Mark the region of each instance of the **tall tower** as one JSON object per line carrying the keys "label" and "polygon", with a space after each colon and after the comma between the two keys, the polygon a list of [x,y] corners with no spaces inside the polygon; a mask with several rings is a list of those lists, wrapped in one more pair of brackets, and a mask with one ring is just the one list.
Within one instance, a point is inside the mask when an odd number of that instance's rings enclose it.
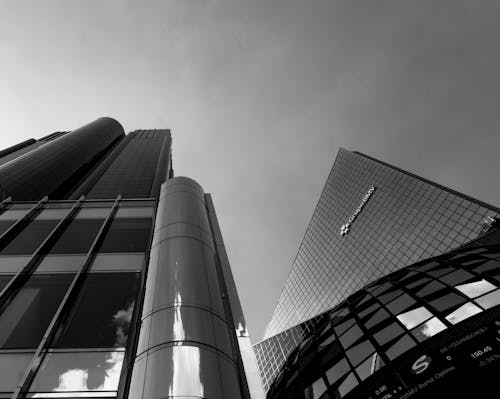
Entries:
{"label": "tall tower", "polygon": [[304,338],[304,331],[313,326],[316,317],[330,310],[353,293],[381,277],[423,259],[442,254],[477,237],[484,227],[484,223],[500,213],[500,209],[360,153],[340,149],[313,214],[265,333],[265,339],[254,346],[264,384],[267,389],[278,373],[288,355]]}
{"label": "tall tower", "polygon": [[31,139],[0,152],[0,371],[0,398],[48,397],[69,398],[80,397],[145,398],[190,397],[250,398],[244,363],[240,347],[248,344],[245,324],[211,198],[194,180],[174,176],[171,164],[171,136],[169,130],[140,130],[125,135],[120,123],[110,118],[102,118],[71,132],[58,132],[38,140]]}

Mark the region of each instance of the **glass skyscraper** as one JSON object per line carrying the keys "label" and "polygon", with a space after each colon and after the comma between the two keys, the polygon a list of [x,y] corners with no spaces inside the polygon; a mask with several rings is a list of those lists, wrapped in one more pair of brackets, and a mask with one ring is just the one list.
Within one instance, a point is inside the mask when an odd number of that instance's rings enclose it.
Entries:
{"label": "glass skyscraper", "polygon": [[194,180],[174,176],[171,164],[171,136],[169,130],[141,130],[126,135],[118,122],[110,118],[102,118],[71,132],[58,132],[38,140],[29,140],[0,152],[0,398],[37,398],[168,398],[173,397],[222,398],[251,398],[245,370],[252,374],[248,335],[211,197]]}
{"label": "glass skyscraper", "polygon": [[337,156],[297,254],[265,334],[264,340],[254,346],[263,382],[267,390],[282,368],[283,364],[290,354],[316,326],[316,319],[336,306],[350,295],[379,278],[421,260],[444,253],[477,237],[484,228],[486,223],[500,213],[497,208],[360,153],[341,149]]}

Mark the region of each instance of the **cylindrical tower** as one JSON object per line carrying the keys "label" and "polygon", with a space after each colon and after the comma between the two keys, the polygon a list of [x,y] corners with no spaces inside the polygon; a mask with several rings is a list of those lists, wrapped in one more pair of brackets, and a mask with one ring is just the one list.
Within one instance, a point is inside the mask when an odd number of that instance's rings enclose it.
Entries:
{"label": "cylindrical tower", "polygon": [[96,163],[102,158],[115,142],[124,137],[124,131],[120,123],[111,118],[104,117],[96,120],[35,149],[0,166],[0,198],[4,199],[10,196],[15,200],[36,201],[47,195],[52,199],[62,199]]}
{"label": "cylindrical tower", "polygon": [[232,332],[226,317],[216,263],[216,252],[207,214],[203,190],[194,180],[177,176],[163,184],[161,190],[150,257],[138,346],[129,392],[129,399],[180,398],[213,398],[238,399],[242,397],[238,377],[237,360],[234,355],[230,336]]}

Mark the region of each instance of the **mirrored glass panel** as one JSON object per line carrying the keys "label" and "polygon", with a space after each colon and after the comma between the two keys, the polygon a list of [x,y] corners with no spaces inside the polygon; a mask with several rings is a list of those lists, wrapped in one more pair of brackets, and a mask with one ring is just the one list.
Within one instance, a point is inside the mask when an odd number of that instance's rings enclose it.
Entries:
{"label": "mirrored glass panel", "polygon": [[114,219],[111,224],[99,249],[99,252],[104,253],[135,252],[144,252],[148,249],[147,245],[150,237],[152,220],[149,218],[121,218],[119,219]]}
{"label": "mirrored glass panel", "polygon": [[90,268],[90,271],[110,271],[114,270],[129,271],[139,271],[143,269],[145,254],[143,253],[120,253],[116,254],[106,253],[98,253],[96,256]]}
{"label": "mirrored glass panel", "polygon": [[493,290],[497,288],[496,286],[485,280],[481,278],[481,280],[460,285],[457,285],[455,288],[460,291],[466,295],[470,298],[475,298]]}
{"label": "mirrored glass panel", "polygon": [[414,341],[407,335],[405,335],[395,343],[387,350],[386,349],[386,354],[391,360],[395,358],[401,354],[405,352],[412,347],[416,345]]}
{"label": "mirrored glass panel", "polygon": [[[50,393],[55,392],[110,391],[117,391],[124,355],[124,351],[119,352],[91,352],[59,353],[55,352],[49,353],[44,358],[29,390],[30,393],[39,392]],[[40,394],[39,397],[45,397]]]}
{"label": "mirrored glass panel", "polygon": [[327,388],[323,378],[318,378],[314,383],[309,386],[304,390],[305,398],[310,399],[319,399],[324,392],[325,392]]}
{"label": "mirrored glass panel", "polygon": [[89,274],[86,278],[81,289],[75,305],[69,317],[65,320],[64,325],[58,333],[53,346],[59,348],[106,347],[125,347],[139,282],[139,273],[100,273],[98,274]]}
{"label": "mirrored glass panel", "polygon": [[34,275],[30,277],[23,287],[14,297],[4,310],[0,316],[0,348],[36,348],[38,345],[42,336],[51,320],[73,278],[73,275],[63,274],[55,275]]}
{"label": "mirrored glass panel", "polygon": [[483,296],[480,298],[476,299],[476,302],[482,306],[483,308],[487,309],[497,305],[500,304],[500,290],[497,290]]}
{"label": "mirrored glass panel", "polygon": [[2,221],[7,220],[12,221],[11,224],[12,222],[20,219],[29,213],[29,209],[10,209],[5,211],[0,214],[0,220]]}
{"label": "mirrored glass panel", "polygon": [[87,255],[46,255],[36,269],[34,273],[46,273],[69,272],[76,272],[80,270],[83,266]]}
{"label": "mirrored glass panel", "polygon": [[5,255],[32,255],[36,250],[48,236],[57,224],[59,220],[35,220],[30,223],[18,234],[14,237],[0,250],[0,254]]}
{"label": "mirrored glass panel", "polygon": [[6,273],[10,274],[12,273],[16,273],[23,269],[28,263],[32,256],[0,256],[0,273]]}
{"label": "mirrored glass panel", "polygon": [[346,378],[339,386],[337,389],[338,393],[342,396],[344,396],[348,393],[355,387],[358,385],[358,381],[355,376],[354,373],[351,372]]}
{"label": "mirrored glass panel", "polygon": [[471,303],[466,303],[451,313],[446,316],[446,318],[450,323],[455,324],[472,316],[482,311],[482,309],[475,305]]}
{"label": "mirrored glass panel", "polygon": [[401,314],[397,316],[398,319],[406,328],[411,329],[426,320],[432,317],[432,313],[428,311],[425,307],[420,307]]}
{"label": "mirrored glass panel", "polygon": [[7,231],[15,222],[14,220],[0,220],[0,235]]}
{"label": "mirrored glass panel", "polygon": [[435,317],[431,319],[412,330],[413,336],[420,342],[421,342],[430,337],[446,329],[446,326],[437,318]]}
{"label": "mirrored glass panel", "polygon": [[331,367],[326,371],[326,375],[330,385],[333,385],[350,370],[350,368],[345,358],[342,358],[342,359]]}
{"label": "mirrored glass panel", "polygon": [[75,219],[69,223],[60,236],[48,251],[51,254],[83,254],[87,253],[96,237],[99,230],[103,223],[104,219]]}
{"label": "mirrored glass panel", "polygon": [[0,392],[13,392],[23,376],[32,358],[33,353],[2,353],[0,356]]}

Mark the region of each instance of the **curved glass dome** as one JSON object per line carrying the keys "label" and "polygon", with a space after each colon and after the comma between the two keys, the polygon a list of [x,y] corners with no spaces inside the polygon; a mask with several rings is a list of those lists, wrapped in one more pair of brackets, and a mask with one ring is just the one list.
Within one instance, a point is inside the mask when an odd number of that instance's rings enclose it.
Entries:
{"label": "curved glass dome", "polygon": [[[312,327],[308,325],[305,338],[291,353],[268,392],[268,398],[314,399],[335,398],[400,398],[442,394],[451,387],[445,381],[453,381],[456,388],[462,374],[470,376],[477,374],[480,379],[500,370],[500,305],[500,232],[495,230],[449,253],[423,261],[388,275],[352,295],[336,307],[316,318]],[[488,382],[493,386],[493,378]]]}

